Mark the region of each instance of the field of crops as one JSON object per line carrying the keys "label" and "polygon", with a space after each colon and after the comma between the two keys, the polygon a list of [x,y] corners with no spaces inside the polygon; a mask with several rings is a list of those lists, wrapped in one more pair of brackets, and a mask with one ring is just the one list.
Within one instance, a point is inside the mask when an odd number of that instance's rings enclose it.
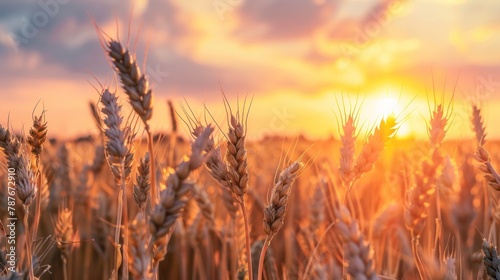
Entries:
{"label": "field of crops", "polygon": [[[499,144],[489,140],[480,107],[470,104],[469,125],[463,128],[469,139],[448,139],[447,134],[454,117],[452,98],[429,98],[429,113],[423,119],[427,127],[428,139],[406,139],[398,136],[398,130],[405,121],[405,115],[388,114],[384,117],[361,122],[358,114],[374,104],[338,99],[336,120],[318,120],[319,123],[338,122],[341,129],[331,139],[315,140],[299,135],[292,137],[273,135],[253,140],[247,139],[248,114],[259,114],[250,97],[240,97],[237,103],[230,93],[220,94],[227,118],[217,122],[210,110],[194,111],[188,102],[170,103],[170,113],[163,112],[172,130],[156,134],[150,123],[154,108],[154,91],[132,53],[118,41],[103,36],[104,48],[121,87],[98,87],[99,96],[89,104],[89,116],[94,119],[97,133],[74,140],[61,140],[51,136],[50,119],[45,109],[34,105],[33,122],[24,128],[12,127],[6,118],[0,120],[0,149],[2,153],[0,176],[0,279],[251,279],[496,279],[500,279],[500,260],[496,248],[500,240],[497,230],[500,225],[500,176],[494,168],[500,168]],[[181,128],[190,132],[190,137],[181,136]],[[369,127],[367,135],[361,130],[362,126]]]}

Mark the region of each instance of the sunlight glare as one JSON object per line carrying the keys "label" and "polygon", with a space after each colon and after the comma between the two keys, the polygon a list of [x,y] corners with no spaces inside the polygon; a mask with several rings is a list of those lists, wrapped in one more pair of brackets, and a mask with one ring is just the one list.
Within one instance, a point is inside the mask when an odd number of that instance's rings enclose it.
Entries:
{"label": "sunlight glare", "polygon": [[381,99],[380,100],[377,105],[377,111],[378,115],[384,118],[386,118],[391,115],[393,115],[397,116],[400,112],[401,111],[398,105],[398,101],[392,98],[386,97]]}

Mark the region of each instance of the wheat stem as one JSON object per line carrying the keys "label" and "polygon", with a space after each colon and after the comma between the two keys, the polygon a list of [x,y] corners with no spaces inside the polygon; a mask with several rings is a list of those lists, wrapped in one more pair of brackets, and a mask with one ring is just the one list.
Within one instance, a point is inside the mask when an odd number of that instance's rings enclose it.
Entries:
{"label": "wheat stem", "polygon": [[244,218],[245,236],[246,243],[247,259],[247,263],[249,279],[252,280],[253,278],[253,274],[251,257],[251,253],[250,234],[249,229],[248,218],[244,201],[243,199],[239,204],[242,212],[243,220]]}
{"label": "wheat stem", "polygon": [[265,240],[263,246],[259,259],[258,272],[258,276],[257,280],[262,280],[263,268],[264,261],[267,250],[270,244],[270,237],[271,236],[267,235]]}
{"label": "wheat stem", "polygon": [[150,174],[151,192],[151,206],[153,206],[157,204],[159,200],[159,189],[156,183],[155,164],[153,141],[152,133],[148,130],[147,129],[148,145],[148,149],[150,157],[150,170],[151,176]]}

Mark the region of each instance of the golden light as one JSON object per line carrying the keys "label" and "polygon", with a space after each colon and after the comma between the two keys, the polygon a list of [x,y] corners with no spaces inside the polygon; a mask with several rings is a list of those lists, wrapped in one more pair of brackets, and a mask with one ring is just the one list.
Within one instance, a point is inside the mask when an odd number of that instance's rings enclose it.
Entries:
{"label": "golden light", "polygon": [[386,118],[391,115],[393,115],[397,116],[401,111],[401,110],[398,105],[398,101],[395,99],[389,97],[385,97],[385,98],[380,99],[377,104],[377,115],[382,116],[380,117]]}
{"label": "golden light", "polygon": [[397,98],[385,95],[384,97],[380,97],[373,100],[373,104],[376,106],[372,112],[373,115],[368,117],[371,119],[375,119],[386,118],[392,115],[396,117],[398,122],[400,122],[398,130],[395,137],[405,137],[409,136],[412,132],[407,122],[402,122],[402,118],[404,118],[404,110],[401,105],[401,101]]}

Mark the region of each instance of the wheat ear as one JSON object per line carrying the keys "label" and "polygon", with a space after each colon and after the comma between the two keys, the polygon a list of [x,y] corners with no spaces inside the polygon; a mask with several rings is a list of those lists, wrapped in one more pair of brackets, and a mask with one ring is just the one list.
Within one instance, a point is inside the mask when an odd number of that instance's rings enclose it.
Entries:
{"label": "wheat ear", "polygon": [[33,272],[31,240],[29,232],[28,220],[29,216],[29,207],[35,198],[37,190],[36,181],[36,175],[31,168],[30,160],[26,156],[21,154],[21,144],[18,139],[7,130],[0,125],[0,148],[2,149],[7,160],[9,169],[12,168],[15,170],[16,194],[23,204],[24,214],[23,222],[26,234],[26,253],[28,264],[29,275],[30,279],[34,279],[34,272]]}
{"label": "wheat ear", "polygon": [[[130,128],[123,123],[123,118],[121,115],[121,107],[118,103],[118,98],[108,90],[104,89],[100,100],[103,105],[102,112],[105,116],[103,121],[105,125],[104,132],[107,140],[106,145],[106,150],[107,160],[115,179],[116,184],[119,188],[117,211],[116,226],[114,239],[115,243],[115,268],[112,276],[117,280],[118,274],[118,268],[122,262],[123,276],[128,279],[128,260],[127,256],[128,238],[128,234],[124,233],[124,247],[121,254],[120,232],[122,225],[122,216],[127,214],[127,199],[125,186],[126,182],[130,179],[130,175],[133,161],[133,156],[132,147],[134,136]],[[125,216],[125,226],[127,226],[127,220]]]}
{"label": "wheat ear", "polygon": [[150,252],[152,253],[154,262],[153,269],[157,271],[158,262],[164,258],[166,253],[166,247],[174,225],[188,201],[186,196],[191,190],[193,186],[192,182],[187,181],[190,172],[196,169],[203,164],[204,158],[203,154],[204,148],[214,127],[208,126],[195,141],[192,145],[192,152],[189,158],[184,158],[182,162],[178,165],[174,172],[170,174],[166,182],[167,188],[161,192],[160,202],[152,209],[149,222],[149,228],[151,235],[150,246]]}
{"label": "wheat ear", "polygon": [[11,134],[9,130],[0,125],[0,147],[3,151],[9,168],[19,169],[21,158],[21,145],[19,141],[15,136]]}
{"label": "wheat ear", "polygon": [[473,126],[473,130],[475,134],[476,141],[479,146],[483,146],[485,144],[486,140],[485,138],[487,134],[485,130],[484,120],[483,119],[481,114],[481,110],[477,105],[473,105],[472,107],[472,111],[471,122]]}
{"label": "wheat ear", "polygon": [[481,114],[481,109],[474,105],[472,111],[472,115],[471,120],[475,133],[477,146],[476,151],[474,157],[479,163],[479,170],[483,173],[485,178],[487,182],[491,187],[497,191],[500,191],[500,176],[493,166],[488,152],[484,147],[485,139],[486,134],[483,120]]}
{"label": "wheat ear", "polygon": [[270,202],[264,210],[264,217],[263,226],[266,237],[260,257],[258,271],[258,280],[262,279],[263,264],[267,249],[270,245],[271,240],[283,225],[290,194],[294,183],[303,165],[300,159],[292,163],[280,173],[278,180],[272,190]]}
{"label": "wheat ear", "polygon": [[54,231],[56,239],[56,243],[58,247],[61,252],[61,258],[63,262],[63,271],[64,279],[67,280],[68,279],[67,264],[72,248],[72,243],[75,236],[73,226],[73,214],[71,210],[65,207],[59,207],[57,218],[53,221]]}
{"label": "wheat ear", "polygon": [[[37,186],[41,187],[45,185],[42,182],[42,167],[40,163],[40,160],[43,144],[46,140],[48,128],[47,122],[45,120],[45,114],[43,111],[39,117],[33,116],[33,125],[29,131],[29,135],[27,139],[27,144],[31,147],[31,151],[35,158],[33,169],[36,170]],[[32,233],[32,238],[35,239],[37,235],[37,233],[41,212],[42,197],[42,193],[40,190],[37,194],[36,204],[35,215],[33,222]]]}
{"label": "wheat ear", "polygon": [[490,280],[499,280],[500,278],[500,258],[498,255],[496,247],[491,244],[485,239],[483,239],[482,247],[483,257],[483,262],[485,269],[486,273],[488,276]]}
{"label": "wheat ear", "polygon": [[210,199],[206,191],[202,189],[197,185],[194,185],[194,198],[203,216],[207,221],[210,228],[213,228],[215,225],[215,221],[214,206],[210,200]]}
{"label": "wheat ear", "polygon": [[[234,116],[231,112],[230,116],[229,127],[227,137],[227,145],[226,158],[228,177],[231,183],[230,189],[236,202],[239,204],[244,221],[246,240],[247,263],[249,279],[253,280],[253,275],[251,257],[251,246],[247,212],[245,204],[245,197],[248,187],[248,172],[247,153],[245,145],[246,131],[239,117]],[[241,118],[245,118],[244,114]]]}
{"label": "wheat ear", "polygon": [[128,255],[130,256],[129,261],[129,266],[133,279],[142,280],[148,280],[152,279],[151,268],[151,257],[148,252],[147,247],[147,228],[146,217],[142,211],[137,213],[135,218],[129,226],[129,230],[130,242],[129,251]]}
{"label": "wheat ear", "polygon": [[137,168],[136,183],[133,188],[133,196],[135,201],[138,205],[140,210],[143,211],[147,201],[150,189],[150,159],[149,152],[144,157],[140,162]]}
{"label": "wheat ear", "polygon": [[373,255],[369,243],[366,242],[364,236],[359,229],[357,222],[353,220],[349,211],[345,206],[341,205],[339,209],[335,209],[335,215],[337,219],[337,223],[335,224],[335,228],[340,235],[341,239],[345,242],[345,250],[348,267],[347,269],[352,278],[356,280],[361,279],[381,279],[375,272]]}
{"label": "wheat ear", "polygon": [[342,128],[343,132],[340,136],[342,145],[340,149],[340,155],[339,172],[340,178],[347,189],[350,189],[351,184],[354,178],[354,172],[353,174],[354,166],[355,147],[356,139],[356,130],[354,118],[352,114],[350,114],[347,119]]}
{"label": "wheat ear", "polygon": [[379,125],[375,129],[368,137],[366,143],[364,144],[361,152],[356,159],[355,164],[353,170],[353,177],[351,182],[351,187],[355,180],[359,179],[363,174],[369,172],[373,167],[377,160],[380,156],[386,144],[393,136],[397,129],[397,124],[396,120],[394,116],[389,116],[389,117],[380,121]]}
{"label": "wheat ear", "polygon": [[129,99],[129,103],[143,122],[148,136],[148,149],[151,159],[150,164],[151,196],[151,205],[155,205],[158,200],[159,190],[156,183],[155,170],[156,163],[155,161],[153,145],[153,138],[148,121],[152,118],[153,110],[153,92],[149,85],[146,75],[141,73],[141,70],[137,64],[135,57],[131,54],[129,50],[124,48],[119,41],[111,40],[106,43],[106,45],[108,54],[113,63],[122,83],[122,86]]}
{"label": "wheat ear", "polygon": [[435,166],[435,170],[431,173],[426,174],[427,176],[427,182],[432,182],[435,189],[436,209],[436,217],[435,221],[436,225],[434,250],[438,250],[438,258],[443,260],[442,251],[442,226],[441,207],[440,188],[441,186],[436,179],[437,175],[437,169],[444,164],[444,158],[440,152],[440,148],[443,143],[448,127],[450,112],[450,106],[445,110],[445,106],[441,105],[436,106],[431,114],[431,115],[428,133],[430,139],[432,154],[432,165]]}

